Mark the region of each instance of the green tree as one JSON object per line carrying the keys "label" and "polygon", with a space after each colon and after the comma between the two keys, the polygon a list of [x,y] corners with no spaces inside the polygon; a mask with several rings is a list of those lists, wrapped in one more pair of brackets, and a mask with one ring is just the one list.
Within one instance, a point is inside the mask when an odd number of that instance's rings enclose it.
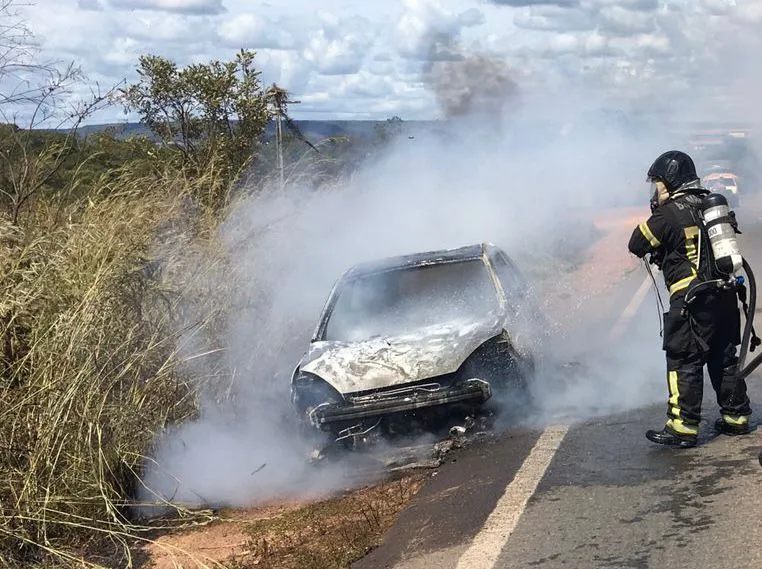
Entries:
{"label": "green tree", "polygon": [[126,112],[136,112],[144,124],[167,146],[175,148],[182,158],[183,166],[191,168],[199,175],[212,166],[222,173],[226,183],[234,180],[249,164],[256,154],[260,140],[270,117],[265,93],[260,80],[260,72],[254,68],[255,52],[240,50],[231,61],[213,61],[203,64],[194,64],[181,68],[174,62],[161,56],[144,55],[139,58],[138,72],[139,80],[121,91]]}
{"label": "green tree", "polygon": [[383,146],[388,144],[400,136],[404,130],[404,120],[395,114],[394,116],[387,118],[385,123],[378,123],[374,125],[374,129],[376,138],[376,144],[379,146]]}

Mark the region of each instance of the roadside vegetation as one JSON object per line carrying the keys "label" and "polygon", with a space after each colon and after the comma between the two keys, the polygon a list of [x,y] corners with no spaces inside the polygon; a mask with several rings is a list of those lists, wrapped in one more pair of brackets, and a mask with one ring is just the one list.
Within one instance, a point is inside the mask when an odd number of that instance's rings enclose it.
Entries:
{"label": "roadside vegetation", "polygon": [[[194,417],[198,411],[197,384],[178,369],[181,360],[176,350],[182,282],[172,270],[192,258],[193,250],[214,246],[211,235],[236,196],[257,186],[241,182],[255,178],[261,185],[274,175],[272,151],[261,144],[272,113],[251,52],[241,51],[230,61],[217,61],[180,68],[174,62],[150,54],[136,62],[139,79],[133,84],[117,85],[71,107],[70,90],[87,84],[78,68],[40,60],[14,0],[0,0],[1,42],[9,47],[0,58],[0,333],[0,566],[129,566],[134,548],[156,528],[141,526],[131,515],[130,501],[136,496],[143,464],[155,438],[165,427]],[[151,136],[126,138],[111,130],[81,136],[80,125],[109,105],[137,112]],[[337,140],[335,153],[327,152],[313,170],[327,172],[344,146]],[[205,514],[175,508],[172,524],[178,527]],[[171,243],[174,236],[185,238],[182,248],[156,247],[157,243]],[[206,325],[203,314],[196,326]]]}

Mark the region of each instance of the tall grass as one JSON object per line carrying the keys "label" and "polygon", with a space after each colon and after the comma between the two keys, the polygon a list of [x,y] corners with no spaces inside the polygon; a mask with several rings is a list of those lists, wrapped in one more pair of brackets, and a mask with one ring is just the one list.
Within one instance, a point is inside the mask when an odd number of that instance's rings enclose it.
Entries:
{"label": "tall grass", "polygon": [[[130,542],[140,529],[131,519],[128,499],[136,494],[141,464],[155,437],[166,425],[193,417],[198,408],[194,389],[177,370],[177,292],[161,272],[162,263],[151,257],[156,237],[173,231],[178,222],[188,218],[187,205],[200,188],[215,188],[214,180],[188,180],[174,172],[142,174],[128,166],[97,181],[86,199],[63,206],[54,200],[38,199],[19,227],[0,216],[0,566],[26,566],[37,563],[73,565],[104,558],[103,566],[129,566]],[[197,231],[214,222],[213,214],[195,211],[192,221]]]}

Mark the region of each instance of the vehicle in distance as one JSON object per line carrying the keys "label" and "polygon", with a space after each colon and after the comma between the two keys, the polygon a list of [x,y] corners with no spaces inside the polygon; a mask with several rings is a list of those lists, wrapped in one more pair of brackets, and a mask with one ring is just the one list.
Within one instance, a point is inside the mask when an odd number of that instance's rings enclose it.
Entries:
{"label": "vehicle in distance", "polygon": [[740,197],[738,191],[738,178],[734,173],[727,171],[710,172],[702,178],[702,184],[708,191],[724,194],[731,208],[737,208],[740,203]]}
{"label": "vehicle in distance", "polygon": [[359,264],[347,270],[334,285],[326,301],[309,345],[294,371],[291,380],[291,402],[306,425],[331,435],[335,441],[350,441],[370,434],[401,434],[413,427],[423,429],[457,411],[475,412],[497,393],[507,398],[523,398],[535,366],[533,347],[542,315],[526,281],[515,264],[502,249],[488,242],[451,249],[411,254]]}

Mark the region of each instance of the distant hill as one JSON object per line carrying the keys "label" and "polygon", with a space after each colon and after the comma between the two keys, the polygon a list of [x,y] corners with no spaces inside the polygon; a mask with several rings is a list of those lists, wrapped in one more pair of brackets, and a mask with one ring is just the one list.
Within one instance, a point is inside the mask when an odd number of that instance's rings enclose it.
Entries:
{"label": "distant hill", "polygon": [[[530,144],[551,140],[558,136],[583,136],[598,132],[618,133],[632,139],[645,132],[654,132],[667,125],[660,126],[656,117],[632,117],[620,112],[598,112],[584,114],[571,123],[563,124],[539,120],[527,120],[513,121],[510,125]],[[673,123],[666,128],[685,138],[685,144],[695,152],[708,147],[722,147],[743,145],[753,138],[758,125],[703,123]],[[360,141],[375,137],[378,128],[390,124],[385,120],[293,120],[297,127],[309,141],[316,143],[324,138],[344,136]],[[147,136],[153,138],[149,129],[138,123],[128,122],[89,125],[81,127],[79,132],[83,136],[109,129],[119,138],[134,136]],[[398,126],[410,137],[438,132],[445,123],[441,121],[403,121]],[[275,134],[275,122],[271,121],[267,126],[265,138],[272,138]],[[746,138],[729,137],[730,132],[746,132]],[[289,128],[284,124],[284,133],[289,134]]]}
{"label": "distant hill", "polygon": [[[376,127],[387,124],[386,120],[377,121],[367,120],[293,120],[297,127],[305,136],[308,140],[315,141],[329,137],[346,136],[354,138],[365,138],[375,135]],[[79,129],[80,135],[85,136],[108,129],[121,139],[131,136],[151,136],[150,130],[139,123],[107,123],[84,126]],[[437,124],[437,121],[404,121],[404,128],[414,130],[431,126]],[[274,136],[276,127],[274,121],[270,121],[266,130],[266,137]],[[288,133],[288,128],[284,125],[284,132]]]}
{"label": "distant hill", "polygon": [[139,123],[107,123],[100,124],[81,126],[78,131],[80,135],[85,136],[107,130],[112,130],[117,137],[122,138],[126,138],[130,136],[137,136],[142,135],[151,137],[151,133],[149,129]]}

